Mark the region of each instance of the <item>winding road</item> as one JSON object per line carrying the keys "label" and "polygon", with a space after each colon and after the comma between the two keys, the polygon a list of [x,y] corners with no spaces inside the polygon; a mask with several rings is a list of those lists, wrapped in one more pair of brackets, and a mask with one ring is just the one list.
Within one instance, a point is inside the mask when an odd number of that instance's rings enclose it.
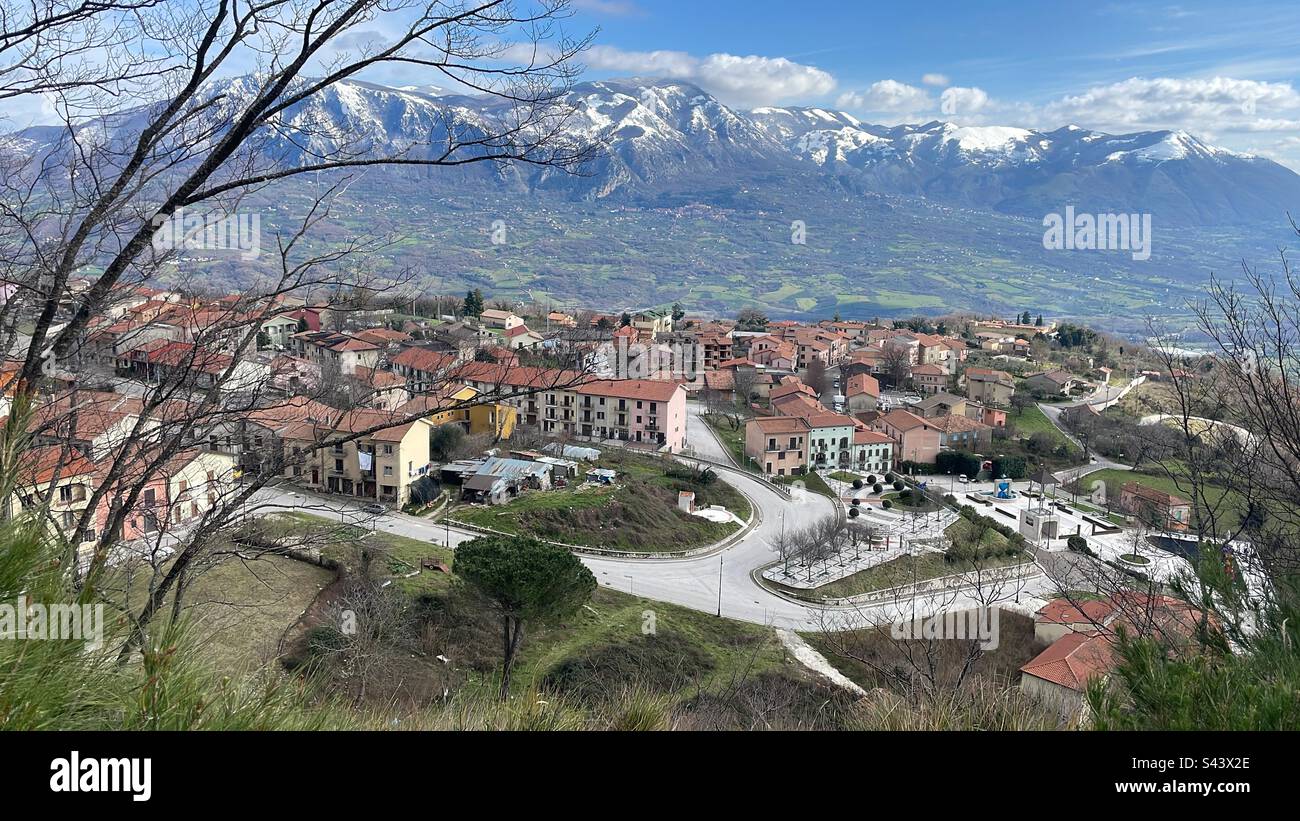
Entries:
{"label": "winding road", "polygon": [[[834,502],[821,494],[805,493],[788,500],[767,482],[741,469],[715,464],[718,475],[749,498],[759,519],[755,527],[738,541],[720,551],[694,557],[675,559],[639,558],[625,559],[580,555],[602,585],[637,595],[739,620],[781,628],[814,630],[826,627],[826,609],[784,598],[759,585],[750,574],[777,558],[774,545],[782,527],[797,529],[834,514]],[[376,515],[363,512],[360,503],[286,487],[265,488],[255,501],[259,513],[280,510],[299,510],[387,532],[453,547],[479,535],[438,521],[393,512]],[[689,403],[687,440],[699,457],[720,463],[731,464],[730,456],[701,418],[696,403]],[[880,621],[893,621],[894,615],[885,613],[882,605]],[[925,610],[925,601],[918,600],[917,614]],[[1024,590],[1026,596],[1034,595],[1033,589]],[[949,597],[939,607],[952,604]],[[860,614],[872,608],[857,608]]]}

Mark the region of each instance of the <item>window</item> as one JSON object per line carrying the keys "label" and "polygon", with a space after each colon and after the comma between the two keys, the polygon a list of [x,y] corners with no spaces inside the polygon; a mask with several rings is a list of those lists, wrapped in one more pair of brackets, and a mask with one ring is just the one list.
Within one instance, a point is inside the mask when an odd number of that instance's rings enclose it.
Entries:
{"label": "window", "polygon": [[383,475],[387,477],[393,475],[393,467],[387,465],[383,467]]}
{"label": "window", "polygon": [[393,445],[389,444],[385,444],[383,447],[383,455],[392,455],[394,451]]}
{"label": "window", "polygon": [[59,488],[59,502],[66,503],[72,501],[72,486],[63,486]]}

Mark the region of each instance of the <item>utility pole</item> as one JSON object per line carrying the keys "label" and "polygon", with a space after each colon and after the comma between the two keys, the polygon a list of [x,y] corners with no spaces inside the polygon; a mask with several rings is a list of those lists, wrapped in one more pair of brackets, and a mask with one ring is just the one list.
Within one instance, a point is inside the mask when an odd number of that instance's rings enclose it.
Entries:
{"label": "utility pole", "polygon": [[723,555],[720,553],[719,558],[718,595],[718,603],[717,616],[721,618],[722,600],[723,568]]}

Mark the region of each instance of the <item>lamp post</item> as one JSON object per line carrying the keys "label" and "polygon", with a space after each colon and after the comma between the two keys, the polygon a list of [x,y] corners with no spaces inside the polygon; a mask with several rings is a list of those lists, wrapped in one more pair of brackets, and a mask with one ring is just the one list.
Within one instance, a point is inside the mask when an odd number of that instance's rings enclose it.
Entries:
{"label": "lamp post", "polygon": [[723,555],[720,553],[719,558],[718,594],[717,616],[721,618],[722,600],[723,568]]}

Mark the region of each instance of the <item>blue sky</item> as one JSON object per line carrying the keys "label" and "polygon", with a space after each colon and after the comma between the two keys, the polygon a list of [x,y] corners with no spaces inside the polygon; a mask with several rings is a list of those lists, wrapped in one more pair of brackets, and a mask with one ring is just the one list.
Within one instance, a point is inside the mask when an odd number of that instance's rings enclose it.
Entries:
{"label": "blue sky", "polygon": [[804,104],[842,108],[868,120],[892,123],[944,119],[965,123],[1051,128],[1071,123],[1111,131],[1178,127],[1230,148],[1268,155],[1300,169],[1300,7],[1288,2],[1081,3],[1043,2],[778,2],[766,0],[573,0],[576,14],[569,28],[599,27],[595,48],[587,55],[588,76],[660,75],[692,80],[737,107]]}
{"label": "blue sky", "polygon": [[[869,122],[892,124],[940,119],[963,124],[1052,129],[1071,124],[1116,133],[1154,129],[1181,129],[1226,148],[1268,156],[1300,171],[1300,6],[1294,0],[1157,3],[943,0],[920,3],[855,0],[571,0],[573,15],[563,27],[577,37],[597,29],[593,47],[583,55],[587,79],[635,75],[692,81],[740,110],[767,105],[812,105],[845,110]],[[18,99],[0,105],[0,122],[14,128],[49,119],[53,109],[43,99]],[[389,67],[363,77],[388,84],[449,86],[448,79],[425,68]],[[402,13],[392,12],[369,21],[354,36],[384,40],[401,26]],[[234,59],[228,73],[244,73],[256,67],[249,59]],[[543,0],[516,0],[526,6]]]}

